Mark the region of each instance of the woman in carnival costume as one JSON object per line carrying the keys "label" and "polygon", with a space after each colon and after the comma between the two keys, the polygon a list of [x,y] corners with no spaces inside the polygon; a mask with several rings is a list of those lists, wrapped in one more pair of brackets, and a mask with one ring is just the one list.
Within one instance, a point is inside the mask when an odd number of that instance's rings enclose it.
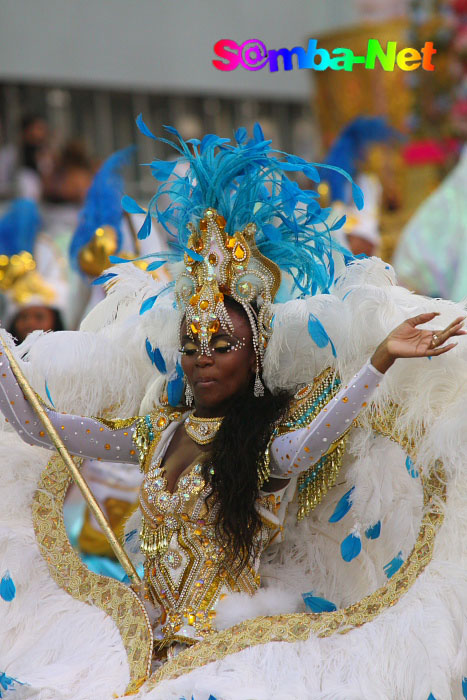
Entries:
{"label": "woman in carnival costume", "polygon": [[[110,698],[130,691],[138,698],[164,699],[327,698],[460,698],[467,664],[465,551],[466,452],[463,383],[467,379],[462,306],[418,297],[396,286],[391,268],[377,259],[354,260],[331,236],[343,222],[327,223],[314,191],[300,190],[285,173],[298,170],[317,182],[316,166],[270,148],[257,124],[251,139],[239,128],[235,145],[214,135],[187,142],[171,127],[174,141],[164,139],[189,167],[184,177],[173,174],[177,161],[153,161],[150,169],[162,184],[151,202],[139,236],[148,236],[154,216],[172,237],[172,252],[156,254],[148,269],[172,262],[175,282],[160,291],[143,271],[123,264],[102,276],[108,295],[89,315],[78,334],[62,334],[66,357],[50,360],[50,337],[39,338],[22,354],[21,368],[39,393],[45,379],[57,410],[45,409],[72,455],[140,464],[144,474],[139,511],[128,521],[126,541],[135,562],[145,560],[143,607],[133,589],[87,571],[71,550],[61,523],[61,505],[69,480],[59,459],[53,458],[43,472],[43,451],[52,446],[3,356],[0,401],[7,420],[30,446],[22,446],[9,428],[2,434],[2,565],[10,571],[3,579],[2,669],[17,690],[36,698]],[[162,211],[157,202],[169,193],[171,203]],[[127,210],[142,211],[135,201],[125,198]],[[140,130],[155,139],[140,117]]]}

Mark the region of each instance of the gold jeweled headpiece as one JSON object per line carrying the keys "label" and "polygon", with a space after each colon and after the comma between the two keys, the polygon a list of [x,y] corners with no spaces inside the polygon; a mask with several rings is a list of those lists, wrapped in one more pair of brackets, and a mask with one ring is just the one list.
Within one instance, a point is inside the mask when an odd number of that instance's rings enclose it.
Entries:
{"label": "gold jeweled headpiece", "polygon": [[[193,339],[199,339],[202,353],[210,354],[209,344],[211,336],[221,328],[227,332],[233,332],[233,327],[224,303],[224,295],[229,295],[242,305],[248,315],[253,334],[253,342],[259,366],[261,366],[264,350],[271,333],[271,304],[279,288],[281,277],[279,267],[260,253],[255,243],[256,226],[252,223],[247,224],[241,232],[237,231],[231,235],[225,231],[226,220],[215,209],[207,208],[197,230],[193,224],[188,225],[191,232],[188,242],[188,249],[194,251],[193,257],[187,253],[184,257],[185,269],[177,281],[175,291],[177,302],[185,312],[188,332]],[[252,301],[257,306],[257,317],[251,306]]]}

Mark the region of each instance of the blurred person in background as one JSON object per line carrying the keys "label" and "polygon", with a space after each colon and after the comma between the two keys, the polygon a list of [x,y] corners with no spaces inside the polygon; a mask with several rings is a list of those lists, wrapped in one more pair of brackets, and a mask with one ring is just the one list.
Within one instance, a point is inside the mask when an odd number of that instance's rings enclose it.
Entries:
{"label": "blurred person in background", "polygon": [[47,202],[60,204],[65,203],[82,205],[92,180],[94,169],[91,157],[88,152],[85,144],[79,140],[70,140],[64,147],[53,170],[44,181],[44,198]]}
{"label": "blurred person in background", "polygon": [[42,198],[44,178],[48,177],[53,167],[53,155],[49,143],[49,131],[47,123],[43,117],[38,114],[27,114],[22,119],[20,125],[19,145],[11,143],[4,146],[0,151],[0,196],[7,197],[16,196],[22,198],[38,201]]}
{"label": "blurred person in background", "polygon": [[3,305],[2,322],[9,330],[18,342],[22,342],[32,332],[36,330],[47,331],[63,330],[62,314],[67,300],[67,288],[65,270],[65,262],[59,254],[51,238],[41,229],[42,224],[37,205],[33,200],[19,199],[14,201],[0,221],[0,288]]}

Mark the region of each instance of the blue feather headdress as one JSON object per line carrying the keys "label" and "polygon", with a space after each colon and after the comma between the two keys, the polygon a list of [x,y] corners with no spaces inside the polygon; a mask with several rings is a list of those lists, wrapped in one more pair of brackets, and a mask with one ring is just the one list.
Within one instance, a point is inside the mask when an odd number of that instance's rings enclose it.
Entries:
{"label": "blue feather headdress", "polygon": [[[348,123],[333,143],[325,160],[325,164],[344,169],[353,179],[356,175],[359,162],[363,160],[371,143],[387,142],[391,139],[399,139],[401,135],[396,130],[389,126],[386,120],[381,117],[367,117],[361,116]],[[331,191],[331,201],[341,201],[348,204],[347,183],[335,170],[329,172],[326,178]]]}
{"label": "blue feather headdress", "polygon": [[133,145],[114,153],[105,161],[96,174],[87,193],[84,205],[80,212],[78,225],[71,241],[69,253],[72,267],[78,271],[82,271],[79,262],[79,255],[83,248],[91,242],[97,229],[108,225],[113,228],[117,237],[116,252],[120,250],[122,243],[122,221],[123,211],[121,201],[124,188],[124,184],[121,172],[124,166],[128,164],[135,150]]}
{"label": "blue feather headdress", "polygon": [[[255,125],[252,138],[248,138],[246,129],[240,127],[235,133],[235,142],[209,133],[202,140],[192,139],[185,141],[174,127],[164,127],[175,139],[155,137],[139,115],[137,123],[143,135],[168,145],[178,154],[174,160],[156,160],[149,164],[152,174],[161,183],[146,211],[129,197],[123,197],[122,205],[130,213],[146,213],[146,219],[138,235],[143,239],[151,233],[151,218],[155,218],[168,234],[171,254],[154,254],[155,260],[180,261],[188,251],[192,225],[196,228],[209,207],[225,218],[225,230],[232,234],[250,224],[256,225],[255,242],[259,252],[293,278],[296,293],[306,295],[329,291],[334,279],[334,253],[340,253],[348,260],[353,256],[333,238],[333,232],[343,226],[345,217],[335,222],[327,223],[330,210],[320,208],[318,192],[311,189],[304,190],[288,177],[288,172],[302,173],[315,183],[321,181],[317,168],[326,167],[351,183],[355,203],[360,210],[363,205],[363,195],[347,173],[340,168],[307,162],[303,159],[271,148],[271,142],[265,139],[259,123]],[[114,262],[124,262],[115,257]]]}
{"label": "blue feather headdress", "polygon": [[26,199],[17,199],[11,205],[0,221],[0,254],[10,257],[21,252],[26,252],[33,255],[37,235],[41,225],[41,220],[38,207],[34,201]]}

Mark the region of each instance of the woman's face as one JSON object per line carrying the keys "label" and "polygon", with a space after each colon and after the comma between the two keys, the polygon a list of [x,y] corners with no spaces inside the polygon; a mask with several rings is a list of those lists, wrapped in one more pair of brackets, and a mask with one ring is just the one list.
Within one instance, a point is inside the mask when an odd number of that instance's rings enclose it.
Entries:
{"label": "woman's face", "polygon": [[227,334],[220,328],[218,332],[212,336],[210,343],[211,355],[201,354],[199,340],[193,341],[187,334],[185,319],[181,327],[182,368],[192,389],[197,415],[201,417],[219,416],[224,414],[230,399],[247,388],[255,371],[256,365],[256,358],[252,342],[252,333],[249,322],[245,314],[234,308],[227,309],[234,328],[233,334]]}

